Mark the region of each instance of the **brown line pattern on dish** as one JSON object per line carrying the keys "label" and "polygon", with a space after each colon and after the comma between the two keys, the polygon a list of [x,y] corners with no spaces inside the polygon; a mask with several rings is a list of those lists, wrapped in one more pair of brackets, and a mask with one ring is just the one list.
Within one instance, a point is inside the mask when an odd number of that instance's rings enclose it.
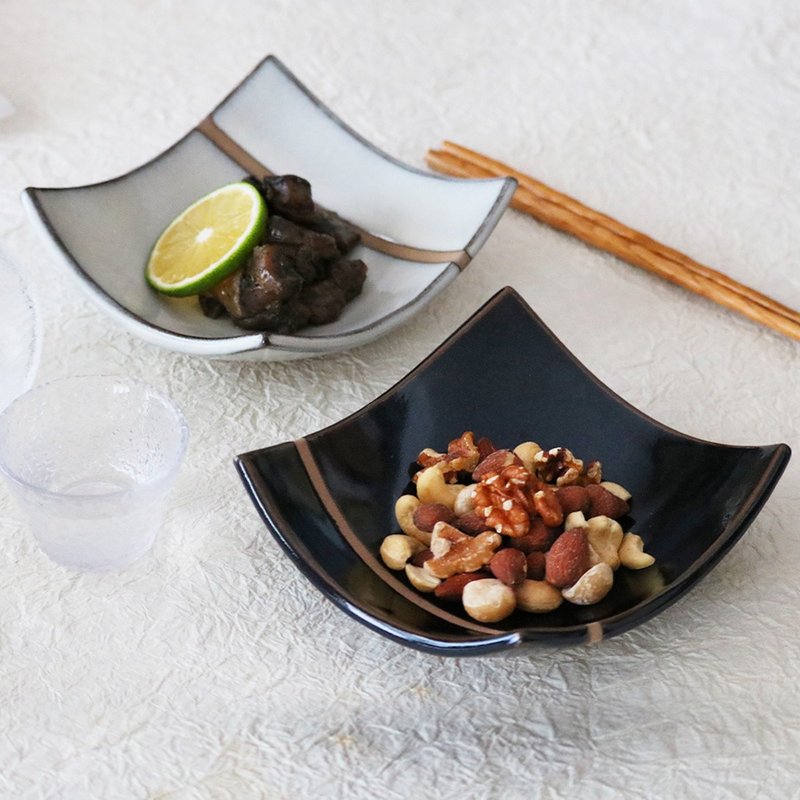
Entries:
{"label": "brown line pattern on dish", "polygon": [[601,622],[591,622],[586,625],[587,635],[586,644],[590,645],[599,643],[604,637],[604,630]]}
{"label": "brown line pattern on dish", "polygon": [[[465,250],[441,251],[419,248],[391,241],[371,233],[354,224],[360,234],[365,247],[404,260],[420,263],[454,263],[462,271],[472,259]],[[260,175],[275,175],[270,170],[226,133],[216,125],[209,115],[195,127],[198,131],[249,174]]]}

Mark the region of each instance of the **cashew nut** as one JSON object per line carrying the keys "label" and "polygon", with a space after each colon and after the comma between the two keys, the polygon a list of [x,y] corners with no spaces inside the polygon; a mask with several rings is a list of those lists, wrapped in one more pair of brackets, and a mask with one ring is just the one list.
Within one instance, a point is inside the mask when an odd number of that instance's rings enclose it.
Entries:
{"label": "cashew nut", "polygon": [[475,506],[474,490],[478,484],[471,484],[461,489],[456,497],[453,507],[453,511],[457,516],[461,516],[474,510]]}
{"label": "cashew nut", "polygon": [[642,569],[651,566],[655,561],[654,557],[644,552],[643,539],[633,532],[628,532],[624,536],[618,551],[619,559],[622,565],[631,569]]}
{"label": "cashew nut", "polygon": [[456,498],[464,487],[460,484],[447,484],[443,474],[435,465],[421,471],[417,477],[417,495],[421,503],[438,503],[453,509]]}
{"label": "cashew nut", "polygon": [[417,567],[407,563],[405,566],[405,572],[408,579],[412,586],[421,592],[426,593],[431,593],[442,581],[432,575],[422,567]]}
{"label": "cashew nut", "polygon": [[587,534],[590,545],[597,553],[601,560],[613,569],[618,569],[620,562],[618,551],[623,539],[623,530],[617,521],[603,515],[590,518],[587,523]]}
{"label": "cashew nut", "polygon": [[586,571],[573,586],[563,589],[561,593],[563,598],[574,604],[581,605],[589,605],[597,603],[607,595],[613,584],[613,571],[607,563],[599,563]]}
{"label": "cashew nut", "polygon": [[589,551],[589,562],[590,566],[594,566],[600,563],[605,563],[595,549],[594,549],[590,543],[588,547]]}
{"label": "cashew nut", "polygon": [[487,578],[470,582],[463,588],[462,601],[465,611],[472,617],[481,622],[491,623],[499,621],[510,615],[516,607],[517,599],[513,589],[495,578]]}
{"label": "cashew nut", "polygon": [[406,563],[411,557],[425,548],[423,543],[412,537],[402,534],[391,534],[384,539],[380,549],[380,556],[388,568],[395,570],[401,570],[405,568]]}
{"label": "cashew nut", "polygon": [[626,502],[630,501],[632,496],[630,492],[618,483],[607,481],[602,481],[599,485],[620,499]]}
{"label": "cashew nut", "polygon": [[397,501],[395,505],[395,515],[398,523],[403,533],[414,538],[428,546],[430,542],[431,534],[419,529],[414,522],[414,513],[420,504],[419,499],[412,495],[402,495]]}
{"label": "cashew nut", "polygon": [[515,590],[517,607],[524,611],[534,613],[546,613],[559,607],[564,602],[560,590],[545,581],[525,579]]}
{"label": "cashew nut", "polygon": [[529,441],[520,444],[514,448],[513,453],[520,459],[527,470],[533,475],[534,457],[543,450],[537,443]]}
{"label": "cashew nut", "polygon": [[565,517],[564,524],[564,529],[569,530],[577,528],[583,529],[587,529],[588,525],[586,518],[582,511],[575,511],[570,513]]}

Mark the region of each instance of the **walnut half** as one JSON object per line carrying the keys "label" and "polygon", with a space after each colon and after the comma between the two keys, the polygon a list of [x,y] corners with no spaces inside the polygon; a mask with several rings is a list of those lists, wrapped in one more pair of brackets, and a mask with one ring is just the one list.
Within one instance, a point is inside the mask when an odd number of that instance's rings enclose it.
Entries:
{"label": "walnut half", "polygon": [[465,535],[445,523],[437,523],[432,536],[432,550],[436,555],[424,562],[423,568],[436,578],[444,579],[456,574],[475,572],[489,562],[503,540],[499,534],[487,531],[473,537]]}

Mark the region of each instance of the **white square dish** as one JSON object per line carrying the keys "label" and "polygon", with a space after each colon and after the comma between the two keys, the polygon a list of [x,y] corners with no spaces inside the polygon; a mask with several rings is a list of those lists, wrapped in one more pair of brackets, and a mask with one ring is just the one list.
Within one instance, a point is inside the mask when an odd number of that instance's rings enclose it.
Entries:
{"label": "white square dish", "polygon": [[[66,188],[27,188],[23,194],[24,205],[63,265],[68,267],[97,306],[130,333],[164,348],[197,356],[260,360],[283,360],[350,349],[379,337],[411,318],[456,277],[482,247],[510,201],[516,185],[514,179],[464,180],[429,174],[390,158],[349,128],[307,90],[274,56],[268,56],[196,127],[166,151],[125,175],[97,184]],[[364,289],[337,321],[286,335],[240,330],[228,319],[215,320],[204,317],[195,298],[173,299],[156,294],[145,282],[143,272],[152,245],[165,226],[185,207],[214,188],[249,174],[298,174],[311,182],[315,200],[361,228],[364,239],[352,256],[367,262],[370,271]]]}

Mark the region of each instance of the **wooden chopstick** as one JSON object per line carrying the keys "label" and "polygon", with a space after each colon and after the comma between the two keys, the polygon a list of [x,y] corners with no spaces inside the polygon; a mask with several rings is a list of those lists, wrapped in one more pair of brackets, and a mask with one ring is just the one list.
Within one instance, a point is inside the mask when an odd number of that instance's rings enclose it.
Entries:
{"label": "wooden chopstick", "polygon": [[791,338],[800,340],[800,313],[657,241],[507,165],[447,140],[440,150],[429,150],[426,159],[432,168],[444,173],[461,177],[500,177],[510,175],[518,180],[519,185],[511,205],[558,229],[571,234],[591,245],[609,252],[630,263],[728,308]]}

